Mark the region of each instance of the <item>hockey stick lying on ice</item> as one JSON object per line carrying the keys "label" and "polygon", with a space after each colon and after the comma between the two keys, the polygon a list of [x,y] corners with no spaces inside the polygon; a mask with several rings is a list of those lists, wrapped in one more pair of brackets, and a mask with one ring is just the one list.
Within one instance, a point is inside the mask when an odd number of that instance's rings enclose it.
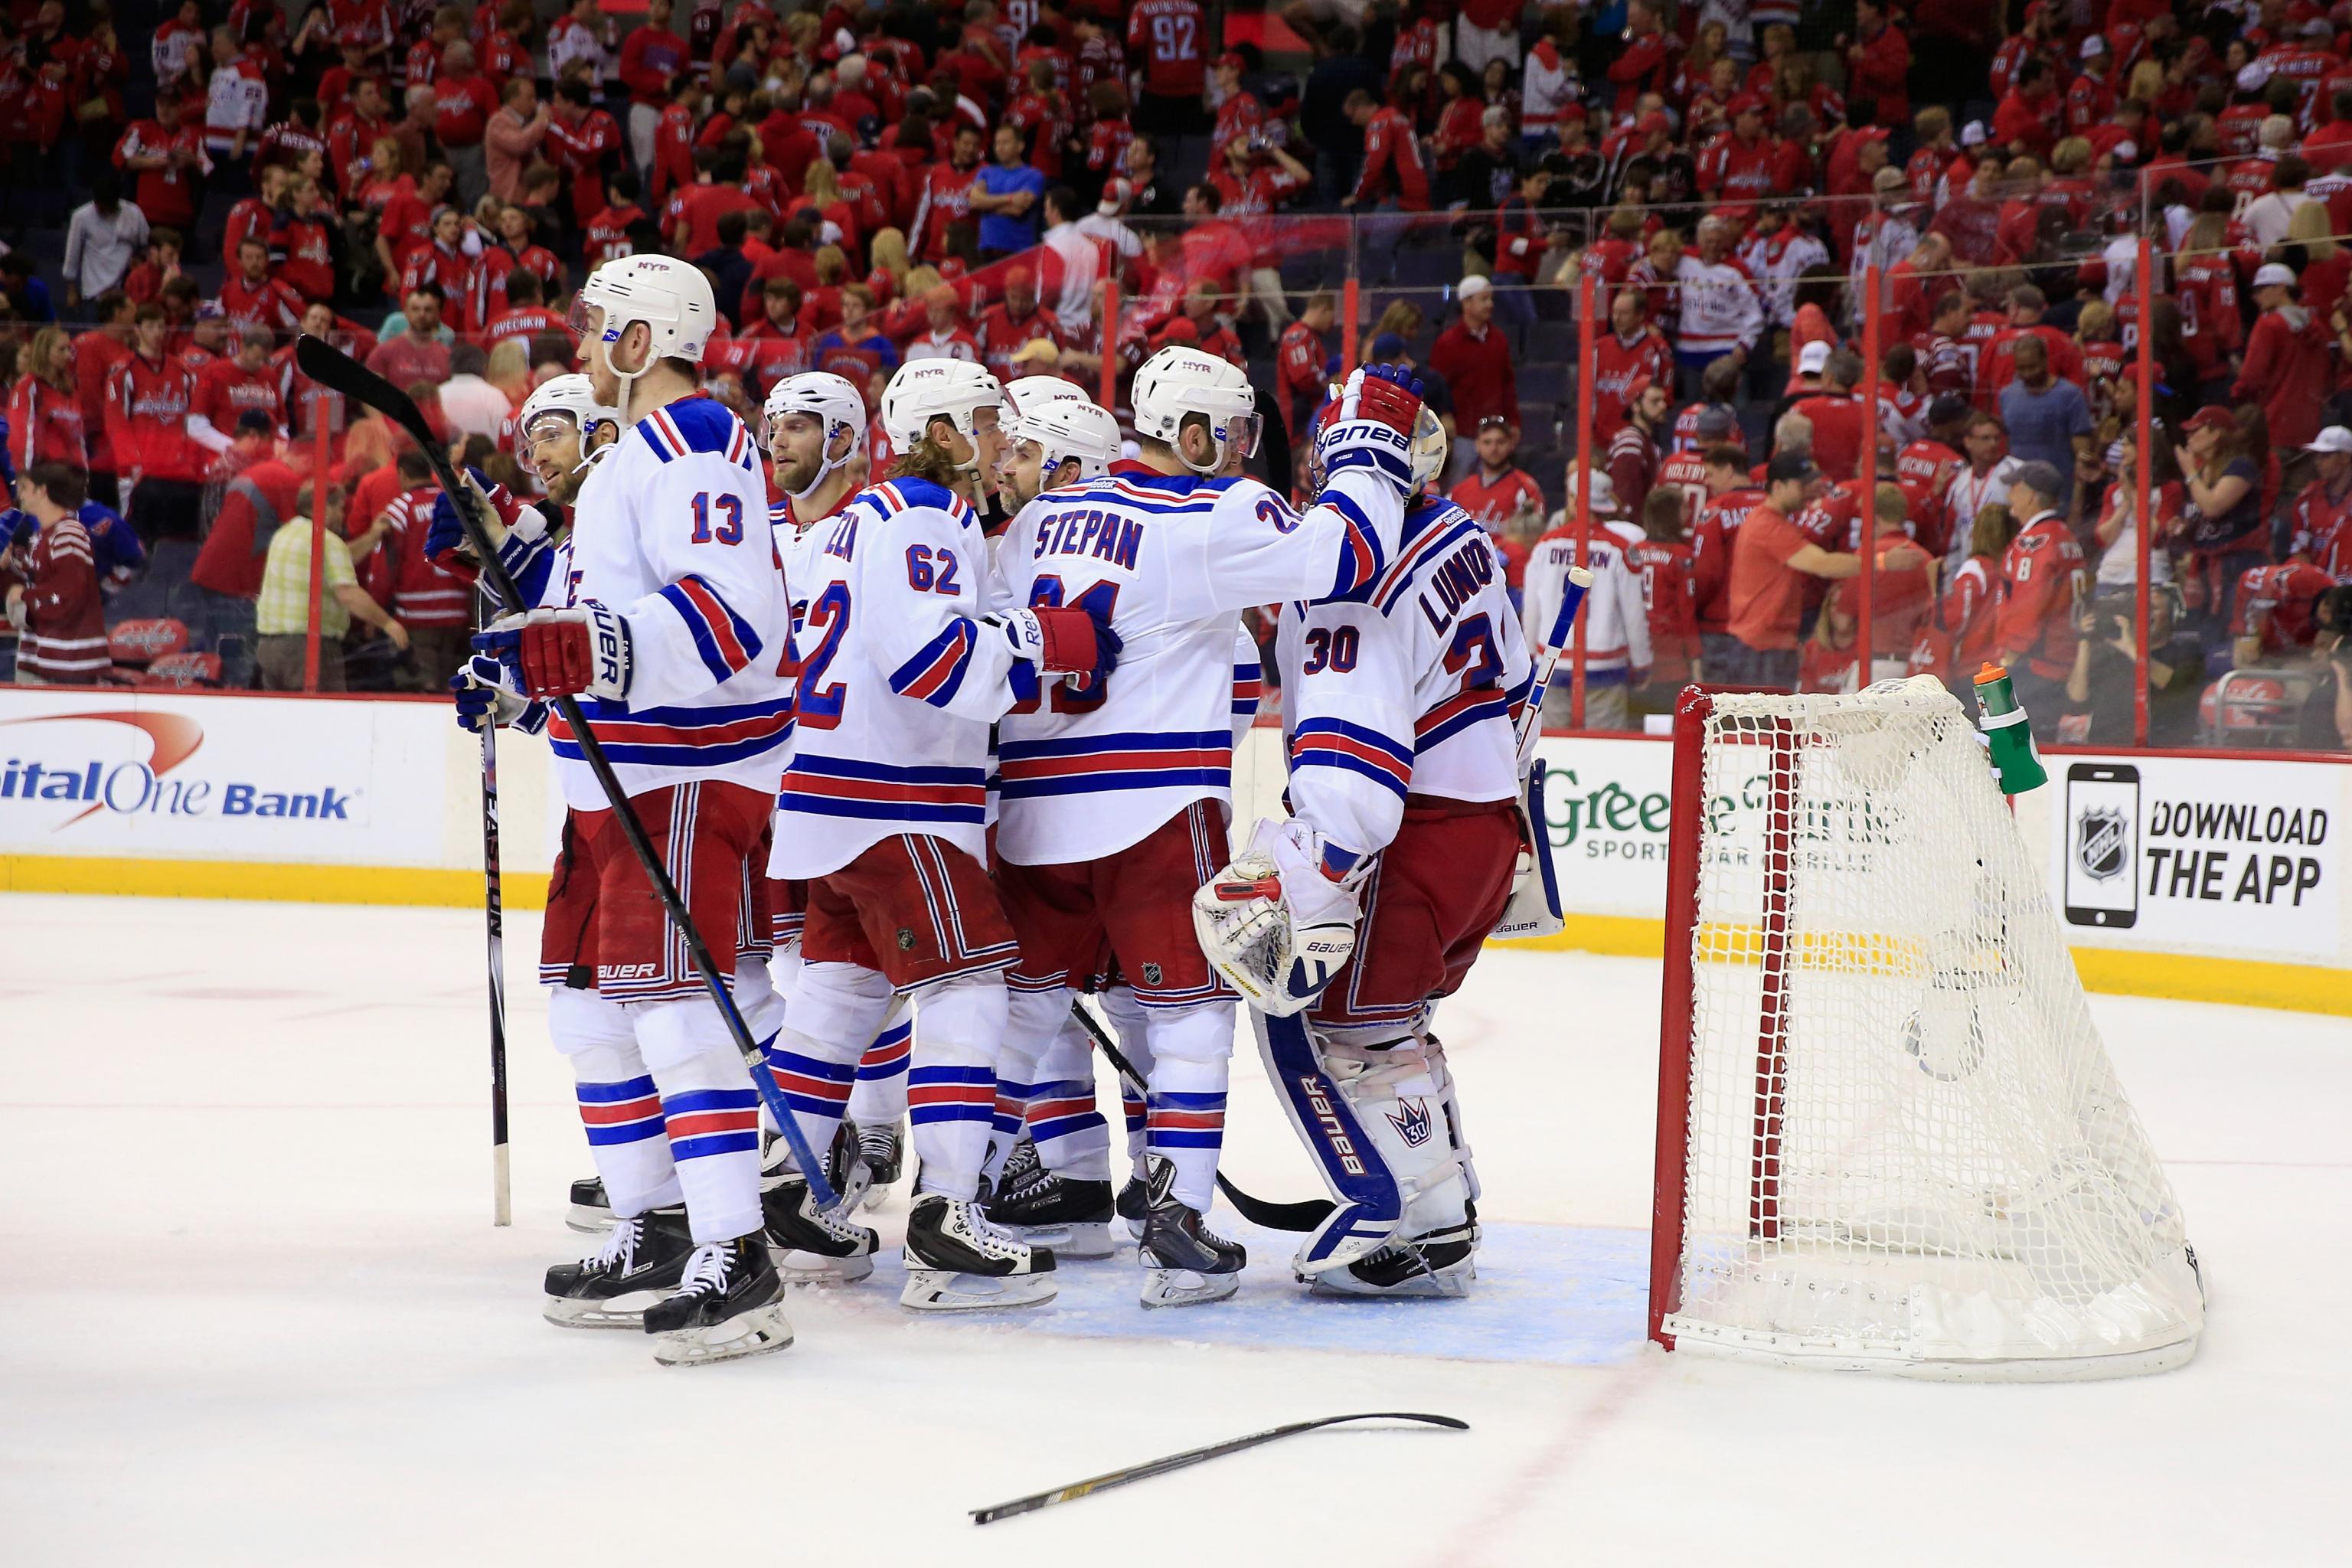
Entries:
{"label": "hockey stick lying on ice", "polygon": [[1149,1479],[1299,1434],[1345,1423],[1373,1420],[1411,1421],[1454,1430],[1468,1431],[1467,1423],[1454,1417],[1425,1413],[1381,1412],[1339,1415],[1289,1424],[1213,1445],[1177,1453],[1001,1504],[969,1510],[976,1525],[1034,1511],[1135,1481]]}
{"label": "hockey stick lying on ice", "polygon": [[[384,415],[416,441],[454,504],[493,594],[510,609],[523,607],[523,599],[510,573],[500,560],[443,446],[434,437],[413,400],[393,384],[322,340],[305,333],[297,342],[297,367],[313,380]],[[554,697],[551,705],[567,725],[672,924],[683,934],[696,972],[717,1006],[740,1053],[756,1060],[760,1051],[710,954],[574,696]],[[755,1067],[750,1076],[790,1147],[819,1207],[832,1207],[838,1199],[770,1073]]]}
{"label": "hockey stick lying on ice", "polygon": [[[1593,578],[1590,569],[1571,566],[1544,658],[1526,705],[1514,729],[1520,751],[1531,729],[1539,721],[1542,699]],[[1216,1178],[1220,1189],[1244,1219],[1265,1228],[1300,1234],[1315,1231],[1336,1209],[1337,1204],[1328,1197],[1282,1204],[1261,1199],[1236,1187],[1221,1171]],[[1073,1003],[1074,1012],[1117,1070],[1141,1088],[1142,1080],[1084,1005]]]}
{"label": "hockey stick lying on ice", "polygon": [[[1302,1233],[1315,1229],[1335,1206],[1327,1199],[1281,1205],[1259,1199],[1235,1185],[1221,1170],[1216,1178],[1219,1189],[1245,1220],[1265,1228]],[[1082,1002],[1073,1000],[1072,1012],[1114,1068],[1140,1096],[1149,1097],[1146,1080],[1111,1038],[1108,1032]]]}

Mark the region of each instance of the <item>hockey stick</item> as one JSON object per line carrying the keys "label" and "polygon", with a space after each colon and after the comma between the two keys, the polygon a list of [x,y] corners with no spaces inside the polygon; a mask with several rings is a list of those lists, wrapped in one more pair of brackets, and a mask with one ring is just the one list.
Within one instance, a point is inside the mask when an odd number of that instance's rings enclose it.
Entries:
{"label": "hockey stick", "polygon": [[1391,1420],[1421,1423],[1452,1430],[1468,1431],[1468,1423],[1451,1416],[1423,1413],[1378,1412],[1334,1416],[1289,1424],[1227,1441],[1174,1454],[1006,1502],[969,1511],[976,1526],[1026,1513],[1136,1481],[1149,1479],[1297,1435],[1352,1421]]}
{"label": "hockey stick", "polygon": [[[502,894],[496,740],[496,725],[487,714],[481,733],[481,816],[483,846],[491,1071],[491,1101],[494,1177],[494,1226],[504,1226],[511,1224],[509,1116],[506,1049]],[[491,617],[485,612],[481,617],[486,625]]]}
{"label": "hockey stick", "polygon": [[[1291,1204],[1277,1204],[1260,1199],[1238,1187],[1221,1170],[1215,1178],[1220,1191],[1245,1220],[1265,1228],[1303,1233],[1315,1229],[1335,1206],[1327,1199]],[[1148,1086],[1143,1077],[1120,1051],[1107,1031],[1082,1002],[1073,999],[1072,1012],[1114,1068],[1142,1096],[1148,1097]]]}
{"label": "hockey stick", "polygon": [[1539,675],[1531,692],[1531,697],[1515,727],[1515,739],[1522,750],[1531,730],[1540,722],[1541,696],[1548,688],[1581,605],[1594,579],[1590,568],[1571,565],[1563,590],[1562,603],[1552,626]]}
{"label": "hockey stick", "polygon": [[[499,555],[443,446],[436,439],[413,400],[401,390],[322,340],[305,333],[297,342],[297,367],[311,379],[386,416],[417,443],[452,501],[494,595],[511,609],[523,608],[523,599],[512,575]],[[590,769],[669,919],[685,939],[692,964],[721,1016],[740,1056],[757,1059],[761,1053],[709,952],[574,696],[552,698],[552,706],[571,730]],[[819,1207],[834,1207],[838,1199],[771,1074],[755,1068],[750,1076],[792,1151]]]}

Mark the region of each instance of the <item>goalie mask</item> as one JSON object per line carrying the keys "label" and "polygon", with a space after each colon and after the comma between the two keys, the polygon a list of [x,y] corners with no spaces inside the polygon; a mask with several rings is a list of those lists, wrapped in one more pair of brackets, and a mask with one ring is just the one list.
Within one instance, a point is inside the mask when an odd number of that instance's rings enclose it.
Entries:
{"label": "goalie mask", "polygon": [[[816,420],[822,432],[817,469],[803,489],[788,492],[797,500],[811,495],[832,474],[854,458],[857,449],[856,436],[864,430],[866,416],[863,396],[848,380],[832,373],[808,372],[783,377],[772,388],[765,402],[761,434],[762,443],[772,458],[776,449],[778,423],[788,416],[800,415]],[[832,450],[845,432],[853,438],[838,458]]]}
{"label": "goalie mask", "polygon": [[[1223,473],[1234,453],[1244,458],[1255,455],[1262,426],[1253,387],[1243,372],[1223,359],[1192,348],[1171,345],[1152,355],[1136,373],[1131,386],[1138,434],[1167,445],[1192,471],[1206,476]],[[1213,442],[1211,461],[1202,466],[1183,454],[1180,435],[1189,416],[1204,417]]]}

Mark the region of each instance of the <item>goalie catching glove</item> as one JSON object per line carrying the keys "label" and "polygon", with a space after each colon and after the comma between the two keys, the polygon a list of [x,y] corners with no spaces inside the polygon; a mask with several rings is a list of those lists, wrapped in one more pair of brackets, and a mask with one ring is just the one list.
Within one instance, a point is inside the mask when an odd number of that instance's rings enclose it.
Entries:
{"label": "goalie catching glove", "polygon": [[1337,405],[1316,442],[1317,456],[1327,479],[1350,468],[1367,468],[1392,485],[1400,496],[1410,497],[1415,489],[1412,443],[1422,405],[1422,381],[1402,365],[1375,365],[1353,371],[1340,390]]}
{"label": "goalie catching glove", "polygon": [[1196,892],[1192,908],[1196,936],[1211,966],[1258,1010],[1280,1017],[1311,1007],[1354,952],[1360,912],[1356,896],[1369,862],[1324,840],[1311,826],[1296,820],[1261,822],[1250,847]]}
{"label": "goalie catching glove", "polygon": [[617,703],[626,701],[632,672],[632,644],[626,620],[603,605],[591,604],[575,607],[533,609],[527,617],[504,616],[472,639],[475,649],[502,668],[500,689],[540,700],[578,695]]}

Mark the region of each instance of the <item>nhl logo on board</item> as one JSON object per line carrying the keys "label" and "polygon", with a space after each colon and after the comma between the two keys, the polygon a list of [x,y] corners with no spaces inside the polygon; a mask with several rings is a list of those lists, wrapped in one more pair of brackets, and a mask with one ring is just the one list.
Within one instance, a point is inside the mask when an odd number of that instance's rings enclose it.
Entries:
{"label": "nhl logo on board", "polygon": [[1397,1110],[1387,1113],[1387,1118],[1409,1147],[1419,1148],[1426,1144],[1432,1134],[1433,1123],[1424,1100],[1415,1099],[1408,1100],[1399,1100]]}
{"label": "nhl logo on board", "polygon": [[912,951],[916,944],[915,932],[909,928],[899,928],[896,934],[897,945],[901,952]]}
{"label": "nhl logo on board", "polygon": [[1152,986],[1160,986],[1162,979],[1162,970],[1160,965],[1155,963],[1148,963],[1141,965],[1141,974],[1145,984]]}
{"label": "nhl logo on board", "polygon": [[2125,873],[2127,868],[2126,840],[2127,825],[2122,811],[2111,808],[2086,808],[2076,819],[2074,846],[2077,861],[2084,874],[2095,880],[2107,880]]}

